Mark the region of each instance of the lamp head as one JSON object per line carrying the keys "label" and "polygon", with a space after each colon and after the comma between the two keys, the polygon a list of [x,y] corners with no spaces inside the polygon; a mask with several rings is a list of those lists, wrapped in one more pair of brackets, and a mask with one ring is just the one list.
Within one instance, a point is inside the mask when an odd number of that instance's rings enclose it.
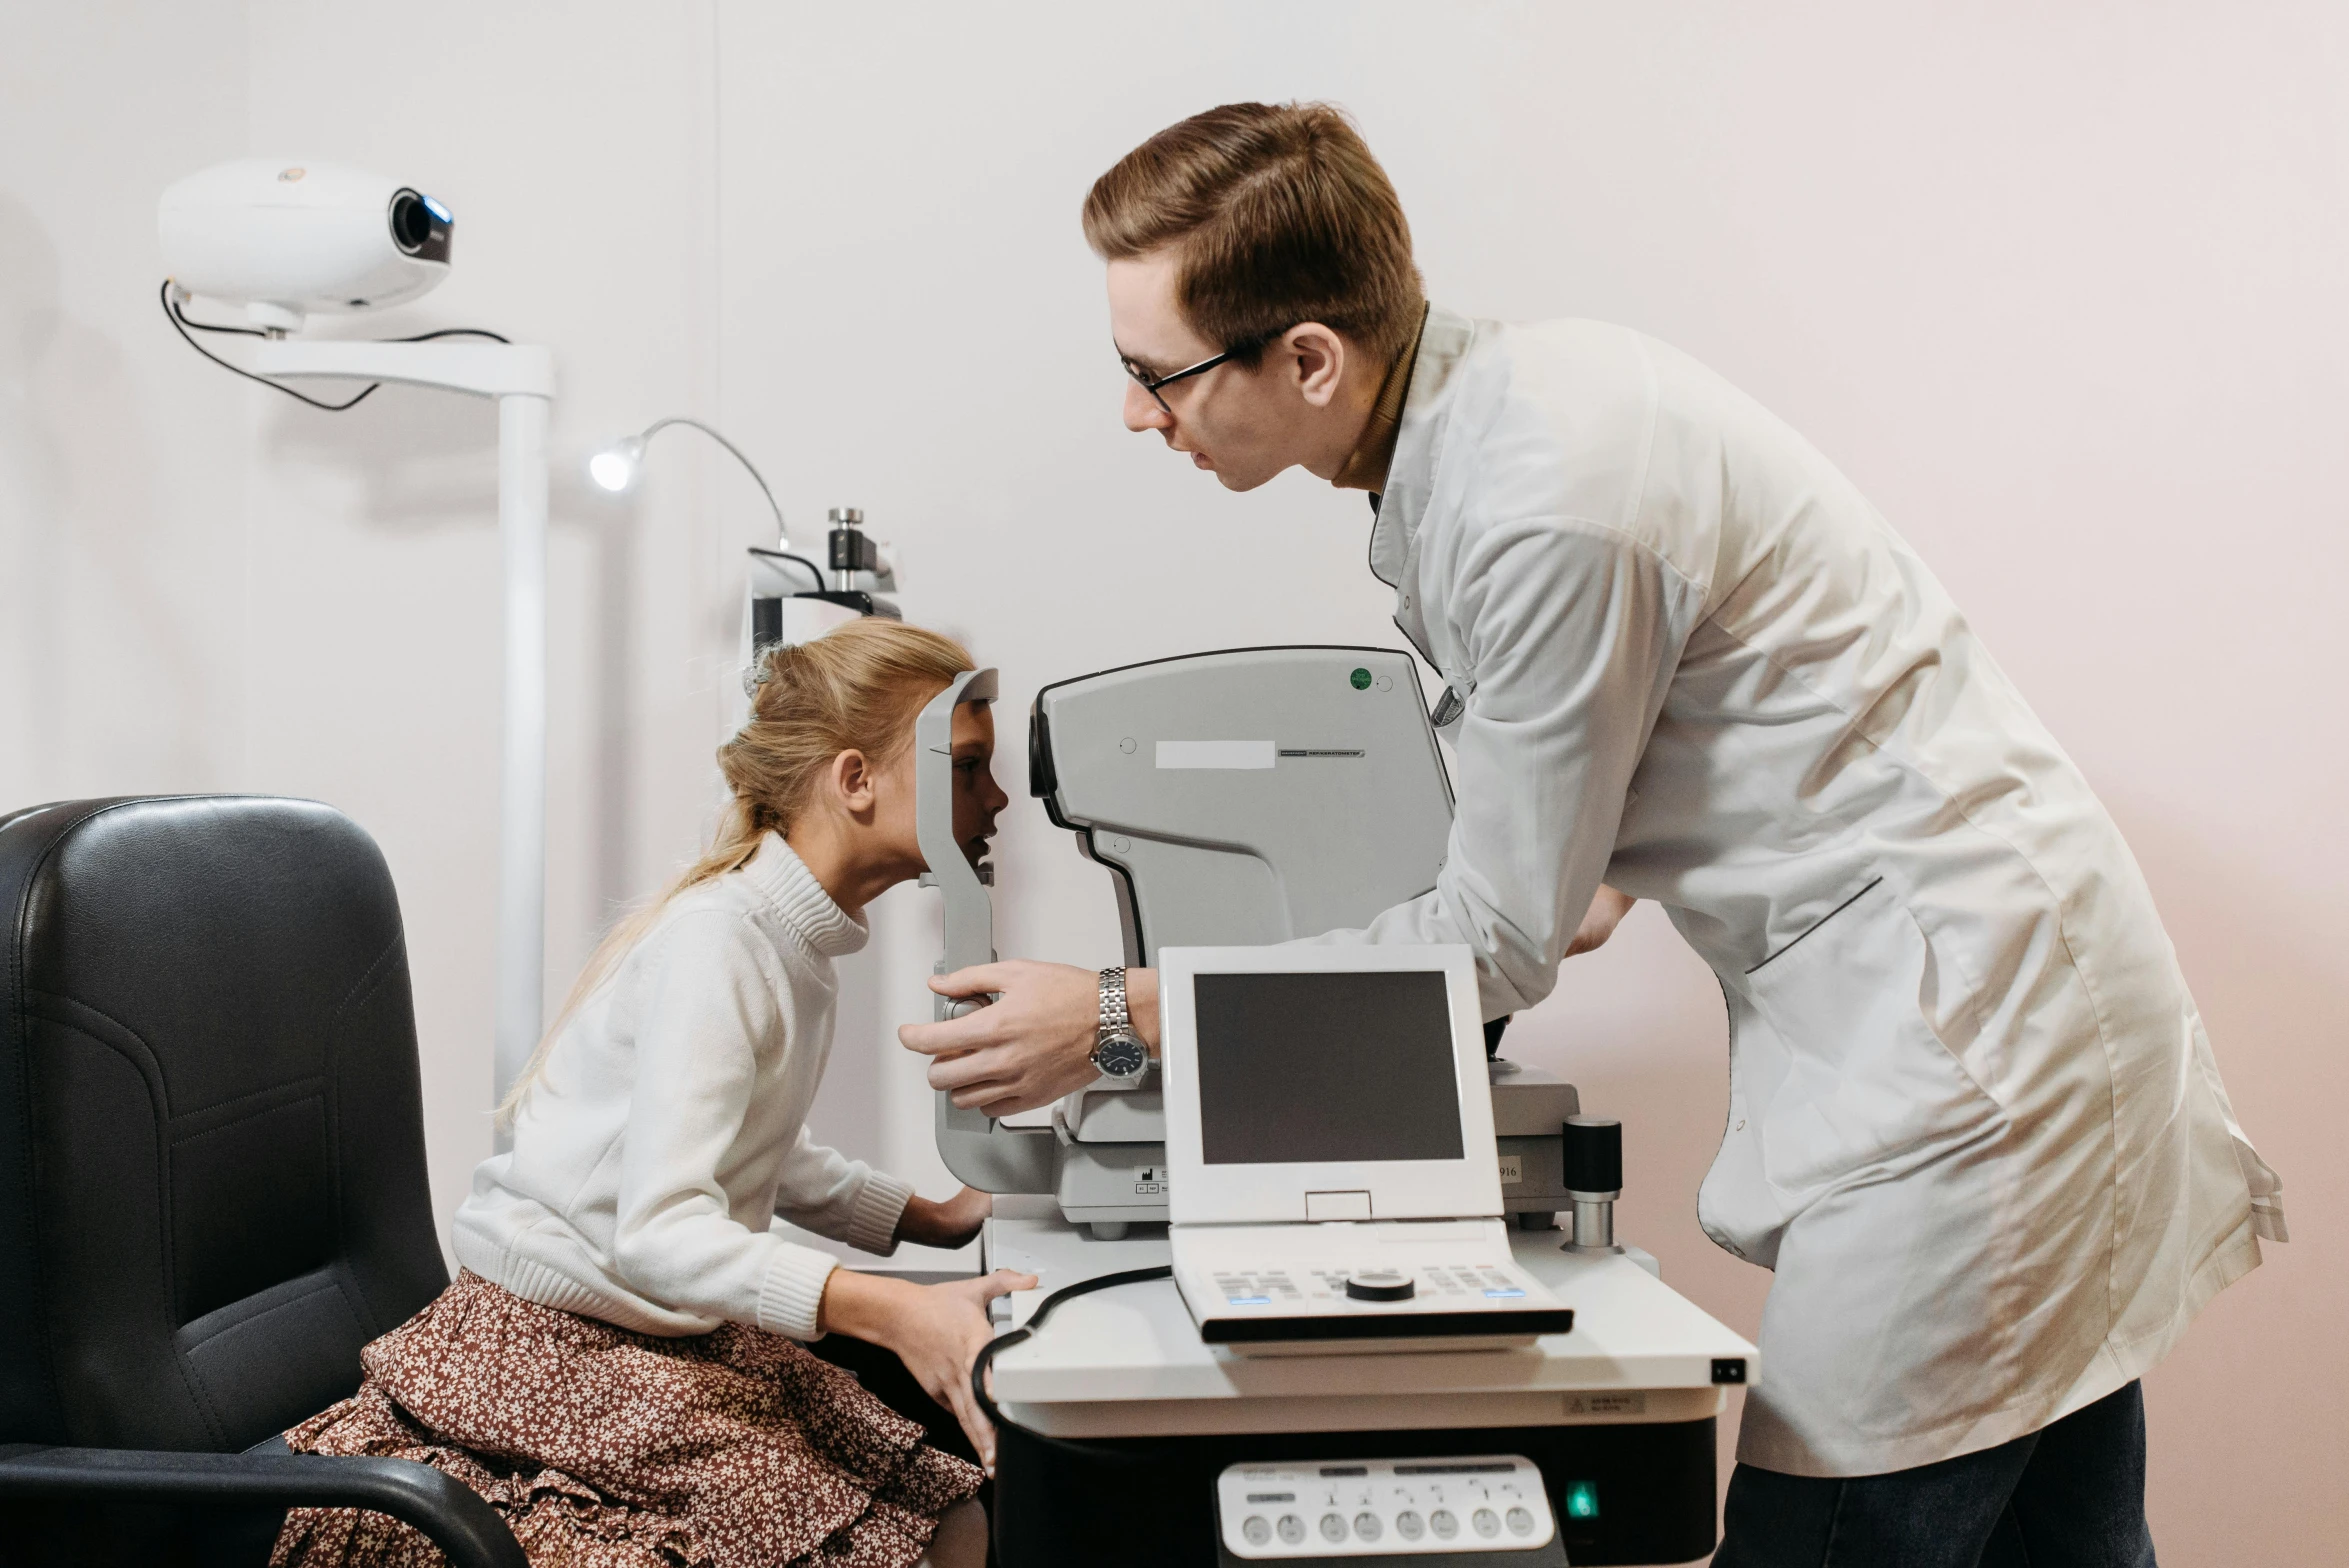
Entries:
{"label": "lamp head", "polygon": [[588,464],[590,476],[598,486],[612,493],[624,492],[633,485],[640,471],[645,442],[642,436],[631,436],[595,454]]}

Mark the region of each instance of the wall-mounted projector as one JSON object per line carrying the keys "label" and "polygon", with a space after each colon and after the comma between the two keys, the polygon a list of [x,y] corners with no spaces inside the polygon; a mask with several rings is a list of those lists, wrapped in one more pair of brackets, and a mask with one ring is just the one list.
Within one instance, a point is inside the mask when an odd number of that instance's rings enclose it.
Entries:
{"label": "wall-mounted projector", "polygon": [[175,183],[162,194],[157,215],[165,268],[181,291],[244,306],[253,325],[272,331],[298,331],[307,313],[361,310],[409,301],[435,287],[448,273],[453,217],[441,201],[396,181],[343,165],[247,159],[214,166]]}

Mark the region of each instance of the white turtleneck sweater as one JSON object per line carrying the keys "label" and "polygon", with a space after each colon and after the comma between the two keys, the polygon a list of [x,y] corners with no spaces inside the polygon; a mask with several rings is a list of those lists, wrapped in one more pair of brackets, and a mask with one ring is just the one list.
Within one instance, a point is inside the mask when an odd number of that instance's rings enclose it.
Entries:
{"label": "white turtleneck sweater", "polygon": [[863,947],[867,926],[840,909],[781,837],[770,833],[747,866],[681,893],[565,1025],[515,1118],[512,1149],[482,1162],[453,1224],[454,1250],[463,1266],[529,1300],[654,1335],[692,1336],[733,1320],[804,1340],[819,1336],[818,1310],[835,1258],[772,1233],[777,1216],[871,1253],[889,1253],[910,1186],[810,1141],[803,1122],[831,1050],[836,991],[833,959]]}

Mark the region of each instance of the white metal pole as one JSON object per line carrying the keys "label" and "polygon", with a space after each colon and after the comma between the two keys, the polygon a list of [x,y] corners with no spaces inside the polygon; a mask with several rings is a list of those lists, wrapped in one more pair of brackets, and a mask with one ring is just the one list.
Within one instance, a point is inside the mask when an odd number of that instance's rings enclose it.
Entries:
{"label": "white metal pole", "polygon": [[497,398],[500,409],[499,511],[504,589],[504,681],[498,913],[494,1001],[493,1104],[501,1103],[535,1048],[540,1033],[544,976],[546,720],[546,543],[548,512],[547,444],[554,380],[551,352],[545,346],[453,341],[403,342],[274,339],[255,344],[252,370],[264,376],[313,376],[408,383]]}
{"label": "white metal pole", "polygon": [[516,393],[499,397],[499,515],[504,577],[504,696],[494,1067],[495,1100],[501,1103],[535,1049],[541,1030],[544,976],[546,833],[546,555],[548,504],[547,442],[551,402],[544,396]]}

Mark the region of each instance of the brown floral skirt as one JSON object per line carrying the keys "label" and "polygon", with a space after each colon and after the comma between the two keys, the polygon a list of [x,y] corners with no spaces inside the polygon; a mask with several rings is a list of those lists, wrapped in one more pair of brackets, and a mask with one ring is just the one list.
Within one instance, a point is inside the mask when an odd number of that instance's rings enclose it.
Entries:
{"label": "brown floral skirt", "polygon": [[[428,1463],[480,1493],[504,1516],[536,1568],[906,1568],[922,1557],[940,1514],[979,1488],[981,1471],[922,1442],[922,1427],[894,1413],[843,1372],[786,1337],[730,1323],[700,1337],[661,1339],[529,1302],[467,1271],[418,1316],[363,1349],[364,1381],[358,1393],[285,1434],[294,1452],[398,1457]],[[271,1568],[437,1568],[446,1560],[420,1533],[383,1515],[344,1509],[297,1509],[288,1515]]]}

